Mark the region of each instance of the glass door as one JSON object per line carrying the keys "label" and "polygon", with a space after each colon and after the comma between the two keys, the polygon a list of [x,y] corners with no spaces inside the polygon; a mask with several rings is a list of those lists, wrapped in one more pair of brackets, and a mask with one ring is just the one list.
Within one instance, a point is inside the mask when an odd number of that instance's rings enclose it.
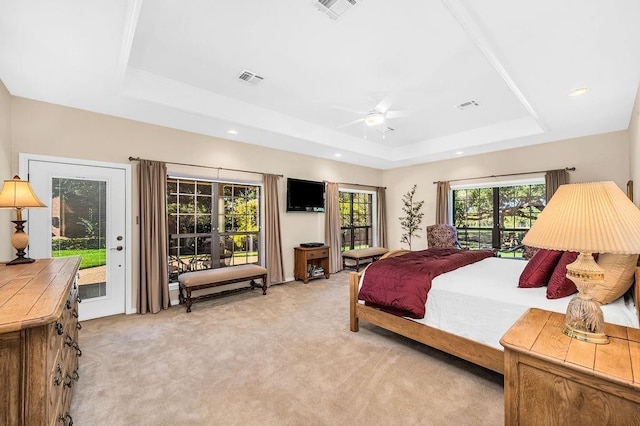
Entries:
{"label": "glass door", "polygon": [[126,192],[126,173],[124,169],[30,160],[28,164],[30,181],[35,192],[41,196],[48,209],[31,209],[28,220],[30,239],[29,254],[34,258],[81,256],[79,276],[79,294],[82,302],[79,306],[80,319],[84,320],[125,312],[127,260],[125,254]]}

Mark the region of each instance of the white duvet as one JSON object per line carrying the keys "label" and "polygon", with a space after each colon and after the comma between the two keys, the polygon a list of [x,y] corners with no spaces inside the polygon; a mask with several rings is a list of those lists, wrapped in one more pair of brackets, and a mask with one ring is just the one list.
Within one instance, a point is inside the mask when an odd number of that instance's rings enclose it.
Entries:
{"label": "white duvet", "polygon": [[[439,276],[434,279],[426,302],[426,316],[422,319],[411,319],[417,322],[500,349],[502,349],[499,340],[526,310],[533,307],[564,313],[571,297],[550,300],[546,298],[546,287],[536,288],[518,288],[518,279],[527,263],[520,260],[493,258],[488,258]],[[639,328],[635,305],[630,301],[626,302],[622,298],[602,307],[606,322]]]}

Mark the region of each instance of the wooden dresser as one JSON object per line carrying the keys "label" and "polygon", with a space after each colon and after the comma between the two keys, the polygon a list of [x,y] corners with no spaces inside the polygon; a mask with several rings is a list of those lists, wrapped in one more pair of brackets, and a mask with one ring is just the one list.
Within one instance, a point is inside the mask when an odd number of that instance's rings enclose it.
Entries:
{"label": "wooden dresser", "polygon": [[565,319],[565,315],[532,308],[521,317],[503,337],[500,342],[505,348],[505,425],[640,425],[640,330],[606,323],[605,332],[609,337],[610,344],[598,345],[569,338],[561,332]]}
{"label": "wooden dresser", "polygon": [[38,260],[30,264],[6,266],[0,264],[0,366],[2,381],[0,395],[0,425],[72,425],[72,418],[69,412],[73,388],[78,378],[78,358],[82,355],[78,343],[78,331],[81,327],[78,322],[78,291],[76,278],[80,260],[79,256],[67,258]]}

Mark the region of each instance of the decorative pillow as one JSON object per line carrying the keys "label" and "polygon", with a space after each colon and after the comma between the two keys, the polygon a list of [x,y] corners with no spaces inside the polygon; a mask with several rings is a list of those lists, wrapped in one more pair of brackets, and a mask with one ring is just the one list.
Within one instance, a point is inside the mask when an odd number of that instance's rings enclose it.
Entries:
{"label": "decorative pillow", "polygon": [[633,283],[635,269],[638,259],[638,254],[626,255],[605,253],[600,255],[597,262],[605,271],[604,283],[595,285],[592,292],[593,299],[604,305],[612,302],[620,297],[630,288]]}
{"label": "decorative pillow", "polygon": [[566,278],[567,265],[574,262],[580,253],[568,251],[563,253],[556,266],[548,282],[546,295],[548,299],[556,299],[566,297],[578,291],[574,283],[570,279]]}
{"label": "decorative pillow", "polygon": [[447,224],[427,225],[427,242],[429,248],[459,248],[459,245],[457,237],[457,231],[454,225]]}
{"label": "decorative pillow", "polygon": [[554,271],[554,269],[563,254],[563,251],[539,249],[528,262],[519,279],[518,287],[523,288],[527,288],[542,287],[546,285]]}

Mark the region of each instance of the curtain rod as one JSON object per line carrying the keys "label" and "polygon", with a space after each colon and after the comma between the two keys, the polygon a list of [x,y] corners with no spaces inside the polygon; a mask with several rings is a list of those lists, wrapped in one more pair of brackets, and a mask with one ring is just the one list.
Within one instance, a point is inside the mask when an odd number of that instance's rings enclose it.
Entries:
{"label": "curtain rod", "polygon": [[[239,172],[257,174],[265,175],[270,173],[260,172],[229,168],[209,166],[194,164],[175,162],[167,161],[163,161],[164,163],[176,165],[204,168],[211,169],[232,171]],[[129,161],[139,161],[143,160],[150,161],[159,161],[157,160],[153,160],[143,159],[139,157],[133,157],[129,156]],[[280,174],[275,174],[275,176],[282,177],[285,175]]]}
{"label": "curtain rod", "polygon": [[[341,185],[360,186],[364,187],[377,188],[382,188],[386,190],[388,188],[384,187],[379,187],[372,185],[368,185],[355,183],[341,182],[335,182]],[[325,181],[323,182],[327,183],[330,181]]]}
{"label": "curtain rod", "polygon": [[[483,176],[479,177],[452,179],[447,182],[452,182],[469,180],[473,180],[490,178],[503,177],[523,175],[541,173],[545,173],[549,170],[544,170],[540,171],[535,171],[515,173],[503,174]],[[570,171],[574,171],[577,169],[574,167],[567,167],[563,170]],[[434,181],[433,184],[439,183],[441,181]]]}

